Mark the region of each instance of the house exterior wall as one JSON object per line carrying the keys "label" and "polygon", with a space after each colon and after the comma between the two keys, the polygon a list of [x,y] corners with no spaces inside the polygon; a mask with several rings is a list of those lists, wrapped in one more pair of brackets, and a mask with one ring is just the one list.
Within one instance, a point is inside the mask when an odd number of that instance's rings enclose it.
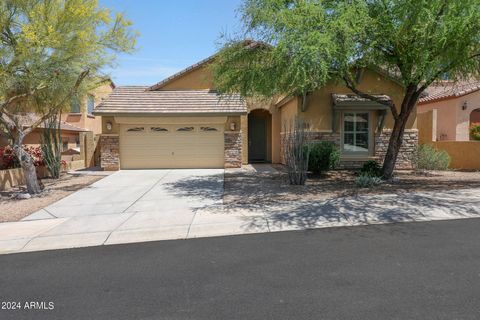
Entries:
{"label": "house exterior wall", "polygon": [[[279,107],[273,102],[278,100],[266,101],[259,101],[247,100],[248,113],[258,109],[267,110],[271,116],[269,123],[267,142],[269,153],[268,160],[274,163],[281,163],[281,138],[286,124],[291,122],[296,116],[304,118],[310,123],[312,132],[311,140],[329,140],[341,145],[341,134],[340,125],[334,133],[332,121],[333,116],[332,103],[332,93],[343,94],[352,94],[350,90],[341,84],[333,82],[312,93],[306,111],[300,109],[301,99],[295,97]],[[228,117],[225,123],[225,163],[248,164],[248,115],[236,117]],[[214,89],[213,77],[207,64],[193,69],[165,83],[157,90],[191,90]],[[384,94],[390,96],[399,109],[401,104],[404,92],[402,87],[397,83],[374,71],[365,70],[359,84],[359,89],[372,94]],[[375,153],[368,157],[342,158],[345,167],[352,165],[357,166],[366,161],[373,159],[380,160],[379,156],[385,153],[390,131],[393,127],[394,120],[390,112],[387,112],[384,124],[384,129],[381,133],[372,129],[371,140],[374,146]],[[418,140],[416,117],[416,110],[413,110],[412,115],[408,120],[404,139],[405,145],[402,150],[405,154],[400,156],[401,167],[408,167],[406,160],[415,146]],[[109,134],[119,134],[118,118],[104,116],[102,122],[102,132]],[[371,112],[372,127],[376,129],[377,112]],[[112,130],[106,131],[106,122],[112,123]],[[231,123],[235,123],[234,134],[230,129]],[[232,148],[238,148],[235,153]],[[152,121],[147,117],[145,121]]]}
{"label": "house exterior wall", "polygon": [[213,77],[207,65],[199,68],[194,69],[171,81],[158,90],[202,90],[211,89],[214,87],[213,82]]}
{"label": "house exterior wall", "polygon": [[[418,113],[424,113],[436,109],[437,111],[437,137],[438,141],[469,141],[470,139],[469,129],[470,125],[470,116],[474,110],[480,108],[480,91],[476,91],[464,96],[437,101],[419,104],[418,109]],[[464,103],[467,107],[463,110]]]}
{"label": "house exterior wall", "polygon": [[[66,142],[69,150],[70,149],[77,148],[77,142],[79,142],[79,132],[71,131],[62,131],[61,134],[62,143]],[[38,147],[41,146],[42,140],[42,129],[35,129],[29,134],[24,138],[24,140],[23,144],[30,146]]]}
{"label": "house exterior wall", "polygon": [[[95,134],[100,134],[102,131],[102,123],[101,116],[95,116],[88,114],[87,105],[87,97],[84,97],[80,103],[80,113],[73,113],[69,112],[62,114],[62,120],[67,122],[73,125],[86,130],[91,131]],[[101,101],[105,98],[112,92],[113,88],[111,84],[104,84],[91,92],[95,99],[95,106],[101,103]]]}

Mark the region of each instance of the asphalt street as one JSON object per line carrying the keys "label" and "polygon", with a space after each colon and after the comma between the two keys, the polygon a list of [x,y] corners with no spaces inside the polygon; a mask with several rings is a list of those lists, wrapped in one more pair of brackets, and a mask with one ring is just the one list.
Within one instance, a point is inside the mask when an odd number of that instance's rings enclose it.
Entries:
{"label": "asphalt street", "polygon": [[320,229],[316,230],[157,242],[6,255],[0,256],[0,319],[197,319],[295,319],[480,319],[480,218],[438,222],[408,223],[374,226]]}

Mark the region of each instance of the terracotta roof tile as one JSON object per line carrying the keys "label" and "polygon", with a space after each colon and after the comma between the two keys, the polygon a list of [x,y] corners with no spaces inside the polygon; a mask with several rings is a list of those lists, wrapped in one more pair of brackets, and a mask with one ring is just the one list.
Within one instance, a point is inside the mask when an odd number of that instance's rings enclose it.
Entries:
{"label": "terracotta roof tile", "polygon": [[480,81],[474,80],[467,80],[458,82],[444,81],[431,86],[427,90],[427,94],[419,100],[420,104],[428,103],[440,100],[451,98],[460,97],[473,92],[480,90]]}
{"label": "terracotta roof tile", "polygon": [[94,114],[101,115],[126,114],[154,114],[165,115],[169,114],[176,115],[199,114],[246,114],[247,110],[246,103],[239,95],[221,96],[214,91],[210,90],[172,90],[150,91],[148,87],[125,86],[123,87],[118,87],[104,100],[95,109]]}

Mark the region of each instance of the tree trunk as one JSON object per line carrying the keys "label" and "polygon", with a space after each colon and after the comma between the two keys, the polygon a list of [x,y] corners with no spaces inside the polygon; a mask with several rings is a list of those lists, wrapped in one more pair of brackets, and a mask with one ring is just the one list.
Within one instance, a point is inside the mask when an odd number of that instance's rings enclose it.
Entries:
{"label": "tree trunk", "polygon": [[23,149],[22,144],[23,139],[19,138],[15,139],[13,148],[23,170],[28,193],[33,195],[34,194],[39,194],[42,190],[37,177],[36,170],[34,164],[34,159]]}
{"label": "tree trunk", "polygon": [[402,117],[395,121],[393,129],[390,138],[389,143],[385,157],[383,165],[383,176],[386,180],[391,179],[396,163],[398,154],[403,140],[403,136],[408,117],[404,119]]}
{"label": "tree trunk", "polygon": [[394,125],[389,142],[383,165],[383,175],[384,179],[391,179],[394,171],[399,151],[403,141],[403,136],[407,122],[411,113],[414,108],[416,104],[421,91],[416,91],[416,86],[411,85],[407,89],[406,94],[403,100],[401,108],[401,112],[395,120]]}

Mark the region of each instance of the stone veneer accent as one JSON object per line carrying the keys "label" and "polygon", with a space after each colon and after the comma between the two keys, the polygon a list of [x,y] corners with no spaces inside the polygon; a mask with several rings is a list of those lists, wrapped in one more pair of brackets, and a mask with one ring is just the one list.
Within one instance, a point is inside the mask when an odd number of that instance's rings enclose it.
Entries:
{"label": "stone veneer accent", "polygon": [[[404,132],[403,142],[399,152],[396,164],[396,169],[412,169],[412,160],[414,152],[418,144],[418,130],[414,129],[409,129]],[[375,133],[375,153],[372,158],[382,164],[388,147],[391,130],[384,129],[381,133]],[[341,143],[341,137],[340,133],[322,132],[313,132],[309,134],[312,141],[331,141],[340,147]],[[340,162],[339,169],[352,169],[361,168],[362,166],[368,159],[355,160],[345,159]]]}
{"label": "stone veneer accent", "polygon": [[237,131],[231,132],[233,131],[225,131],[224,136],[224,168],[240,168],[242,165],[242,133]]}
{"label": "stone veneer accent", "polygon": [[103,135],[100,137],[101,167],[102,169],[108,171],[116,171],[120,169],[119,144],[119,135]]}
{"label": "stone veneer accent", "polygon": [[[418,145],[418,138],[419,140],[418,130],[414,129],[406,129],[404,132],[402,144],[400,148],[396,163],[396,169],[412,169],[413,167],[412,162],[415,151]],[[379,163],[382,164],[388,147],[390,136],[391,130],[384,130],[379,134],[377,133],[375,137],[375,144],[376,150],[375,155],[378,159]]]}

